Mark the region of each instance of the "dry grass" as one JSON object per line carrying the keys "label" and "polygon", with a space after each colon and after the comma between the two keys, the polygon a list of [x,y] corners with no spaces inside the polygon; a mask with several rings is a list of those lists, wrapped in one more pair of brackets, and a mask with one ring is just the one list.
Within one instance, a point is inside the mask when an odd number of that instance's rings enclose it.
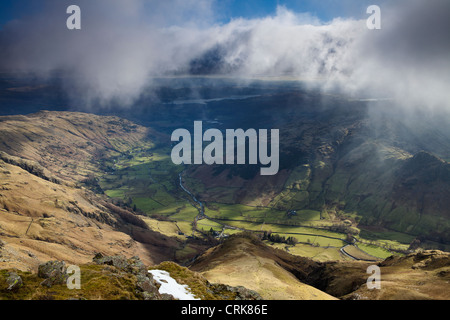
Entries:
{"label": "dry grass", "polygon": [[361,286],[358,290],[344,297],[350,299],[391,300],[450,300],[450,254],[445,252],[435,251],[426,251],[425,253],[411,254],[406,257],[400,257],[390,258],[381,263],[381,290],[369,290],[366,285]]}
{"label": "dry grass", "polygon": [[[169,251],[164,253],[164,241],[168,245],[178,246],[159,233],[144,230],[139,233],[134,227],[136,236],[143,238],[151,236],[144,243],[140,243],[114,227],[117,218],[106,210],[87,195],[85,190],[73,188],[66,185],[58,185],[39,178],[18,167],[0,162],[0,239],[7,244],[1,249],[0,268],[17,268],[21,270],[35,270],[38,264],[45,261],[56,259],[64,260],[70,263],[78,264],[90,261],[97,251],[108,255],[123,254],[127,256],[139,255],[148,264],[157,263],[168,258]],[[151,243],[158,245],[162,248],[153,251]]]}
{"label": "dry grass", "polygon": [[199,261],[192,266],[194,270],[202,272],[203,276],[212,282],[217,282],[235,286],[241,285],[257,292],[265,299],[270,300],[327,300],[335,298],[326,293],[315,288],[300,282],[293,274],[282,267],[271,249],[261,244],[257,245],[252,240],[245,237],[236,236],[219,247],[211,250],[204,255]]}
{"label": "dry grass", "polygon": [[150,134],[154,134],[151,130],[134,124],[126,120],[115,117],[103,117],[90,114],[63,112],[47,112],[43,111],[36,114],[25,116],[12,116],[0,117],[0,143],[2,150],[10,155],[37,162],[48,170],[56,177],[65,181],[78,182],[83,180],[90,174],[95,174],[104,170],[98,160],[103,156],[116,154],[130,150],[135,147],[151,143],[145,138]]}
{"label": "dry grass", "polygon": [[21,277],[24,285],[19,290],[13,291],[6,290],[7,286],[5,279],[8,277],[8,270],[0,270],[0,300],[66,300],[70,299],[83,300],[136,300],[143,299],[137,294],[136,285],[137,280],[134,275],[113,270],[110,266],[101,266],[89,264],[80,266],[81,278],[81,290],[69,290],[66,284],[62,284],[54,285],[50,288],[41,285],[42,279],[38,277],[36,273],[24,272],[19,271],[18,273]]}

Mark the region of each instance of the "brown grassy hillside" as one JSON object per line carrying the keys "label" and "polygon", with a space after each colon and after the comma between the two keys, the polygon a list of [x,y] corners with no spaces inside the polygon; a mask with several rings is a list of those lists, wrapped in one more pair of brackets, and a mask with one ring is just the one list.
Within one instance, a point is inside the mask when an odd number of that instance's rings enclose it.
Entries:
{"label": "brown grassy hillside", "polygon": [[121,254],[129,256],[139,255],[148,265],[173,258],[176,249],[180,244],[176,238],[171,238],[150,230],[145,222],[131,210],[115,206],[104,196],[98,195],[80,186],[80,182],[88,175],[101,171],[100,161],[102,156],[123,152],[137,146],[141,147],[150,146],[151,142],[147,139],[151,132],[147,129],[115,117],[101,117],[87,114],[63,112],[42,112],[27,116],[0,117],[0,268],[16,268],[24,270],[34,270],[39,263],[54,259],[64,260],[70,263],[84,263],[91,260],[97,251],[109,255]]}
{"label": "brown grassy hillside", "polygon": [[113,255],[120,254],[127,256],[139,255],[148,264],[157,263],[172,257],[174,248],[178,247],[178,242],[173,238],[169,238],[158,233],[124,221],[122,217],[107,207],[103,200],[85,189],[79,189],[50,182],[33,175],[18,167],[0,161],[0,239],[4,245],[0,247],[0,268],[15,267],[24,270],[34,269],[40,262],[55,259],[65,260],[70,263],[84,263],[91,260],[93,255],[97,252]]}
{"label": "brown grassy hillside", "polygon": [[355,261],[339,261],[317,262],[310,259],[291,255],[285,251],[274,249],[265,245],[254,236],[243,234],[236,234],[217,247],[211,249],[195,261],[189,268],[195,271],[200,272],[206,279],[232,285],[239,283],[257,292],[265,299],[300,300],[341,299],[356,300],[433,300],[450,300],[450,253],[439,251],[428,251],[413,253],[404,257],[391,257],[382,262],[377,264],[381,271],[381,289],[369,290],[366,284],[370,274],[367,273],[367,267],[375,263]]}
{"label": "brown grassy hillside", "polygon": [[151,146],[152,142],[147,137],[154,137],[158,135],[150,129],[137,125],[129,121],[116,117],[107,117],[90,114],[70,112],[54,112],[42,111],[38,113],[25,116],[10,116],[0,117],[0,150],[10,155],[34,161],[47,169],[58,178],[69,181],[82,181],[90,174],[104,171],[100,160],[106,156],[112,156],[120,153],[127,152],[135,147]]}
{"label": "brown grassy hillside", "polygon": [[[199,272],[211,282],[217,282],[227,284],[232,286],[241,285],[257,292],[265,299],[270,300],[329,300],[335,298],[328,294],[301,282],[293,273],[303,273],[302,269],[294,267],[294,261],[301,258],[292,256],[280,250],[273,249],[265,245],[253,236],[242,236],[238,235],[232,237],[221,245],[210,250],[194,262],[190,269]],[[320,265],[304,258],[304,269],[316,268]]]}

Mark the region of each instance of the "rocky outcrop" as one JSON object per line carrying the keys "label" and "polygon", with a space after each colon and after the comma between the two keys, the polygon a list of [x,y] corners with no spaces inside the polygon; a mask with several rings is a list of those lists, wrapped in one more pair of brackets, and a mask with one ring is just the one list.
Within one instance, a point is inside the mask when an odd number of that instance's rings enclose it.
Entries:
{"label": "rocky outcrop", "polygon": [[115,256],[105,256],[99,252],[93,259],[93,262],[99,265],[109,265],[119,270],[120,272],[132,274],[136,277],[136,293],[141,296],[145,300],[174,300],[173,296],[166,294],[159,294],[159,286],[148,271],[146,267],[139,257],[136,256],[128,259],[121,255]]}
{"label": "rocky outcrop", "polygon": [[222,292],[226,292],[230,293],[235,294],[235,300],[263,300],[261,296],[255,291],[246,288],[241,286],[233,287],[228,285],[220,284],[209,284],[208,282],[208,286],[211,291],[215,294],[220,296],[221,291]]}
{"label": "rocky outcrop", "polygon": [[425,250],[411,253],[403,257],[392,256],[388,258],[378,265],[382,267],[401,266],[407,266],[413,269],[429,270],[428,271],[442,268],[446,267],[450,267],[450,253],[438,250]]}
{"label": "rocky outcrop", "polygon": [[41,285],[46,286],[50,288],[54,285],[66,283],[68,277],[67,275],[65,262],[61,261],[51,261],[44,264],[39,265],[38,270],[38,277],[46,279],[40,283]]}
{"label": "rocky outcrop", "polygon": [[10,155],[6,152],[0,151],[0,160],[13,165],[18,166],[21,168],[38,177],[56,184],[61,184],[60,180],[54,177],[52,177],[50,172],[35,161],[28,160],[24,159],[14,156]]}

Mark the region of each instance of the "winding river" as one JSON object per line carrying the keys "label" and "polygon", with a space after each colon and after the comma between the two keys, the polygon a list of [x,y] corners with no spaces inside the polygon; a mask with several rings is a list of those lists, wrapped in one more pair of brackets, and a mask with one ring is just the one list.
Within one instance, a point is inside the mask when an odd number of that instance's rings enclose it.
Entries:
{"label": "winding river", "polygon": [[199,215],[203,217],[205,216],[205,212],[203,203],[196,198],[183,184],[182,177],[182,176],[184,172],[183,170],[179,175],[179,184],[183,191],[184,191],[190,196],[192,200],[200,206],[199,213]]}

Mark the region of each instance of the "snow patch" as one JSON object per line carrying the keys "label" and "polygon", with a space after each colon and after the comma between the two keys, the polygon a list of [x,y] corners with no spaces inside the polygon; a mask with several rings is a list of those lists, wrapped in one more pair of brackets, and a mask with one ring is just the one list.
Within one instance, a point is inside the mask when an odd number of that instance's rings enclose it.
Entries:
{"label": "snow patch", "polygon": [[169,294],[180,300],[202,300],[195,297],[189,290],[188,285],[182,285],[178,284],[176,280],[171,277],[167,271],[159,270],[149,270],[148,272],[152,274],[155,281],[157,281],[161,285],[158,291],[162,294],[164,293]]}

